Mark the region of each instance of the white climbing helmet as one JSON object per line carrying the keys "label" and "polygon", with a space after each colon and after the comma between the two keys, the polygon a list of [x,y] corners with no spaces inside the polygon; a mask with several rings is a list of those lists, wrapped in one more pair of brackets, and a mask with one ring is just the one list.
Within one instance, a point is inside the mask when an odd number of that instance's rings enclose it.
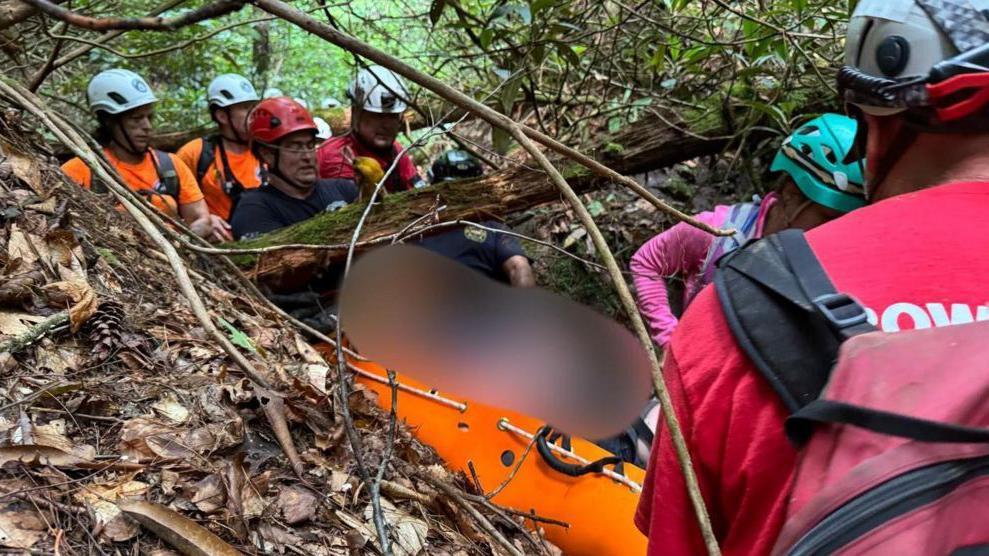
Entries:
{"label": "white climbing helmet", "polygon": [[873,115],[880,116],[909,111],[921,111],[932,121],[946,121],[962,119],[982,109],[979,95],[984,86],[966,81],[988,72],[986,46],[989,42],[989,12],[985,12],[985,0],[860,0],[848,25],[844,66],[838,76],[846,101]]}
{"label": "white climbing helmet", "polygon": [[158,101],[147,82],[139,75],[129,70],[121,69],[110,69],[97,74],[90,82],[87,89],[87,97],[90,108],[94,113],[103,112],[114,115],[119,114],[143,106],[154,103]]}
{"label": "white climbing helmet", "polygon": [[369,112],[391,114],[401,114],[406,110],[409,94],[402,80],[393,72],[381,66],[376,65],[361,70],[347,88],[347,95],[353,105]]}
{"label": "white climbing helmet", "polygon": [[323,118],[317,117],[313,117],[317,128],[316,138],[323,141],[328,139],[333,136],[331,126]]}
{"label": "white climbing helmet", "polygon": [[208,87],[207,94],[209,106],[223,108],[245,102],[259,101],[260,99],[253,85],[243,76],[236,74],[222,74],[213,79]]}

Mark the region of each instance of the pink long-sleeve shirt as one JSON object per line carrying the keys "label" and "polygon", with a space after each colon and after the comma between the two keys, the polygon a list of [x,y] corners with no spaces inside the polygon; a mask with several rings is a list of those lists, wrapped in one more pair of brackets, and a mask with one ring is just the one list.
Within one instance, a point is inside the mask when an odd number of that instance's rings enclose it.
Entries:
{"label": "pink long-sleeve shirt", "polygon": [[[678,319],[672,312],[669,302],[666,278],[679,275],[684,281],[684,308],[688,305],[697,291],[703,265],[714,239],[712,235],[688,224],[681,222],[648,240],[632,257],[630,264],[641,312],[645,319],[655,342],[665,347],[678,323]],[[718,205],[712,210],[695,215],[696,220],[717,228],[724,227],[732,207],[727,205]],[[754,237],[762,237],[766,216],[777,200],[776,194],[769,194],[763,200],[759,209]]]}

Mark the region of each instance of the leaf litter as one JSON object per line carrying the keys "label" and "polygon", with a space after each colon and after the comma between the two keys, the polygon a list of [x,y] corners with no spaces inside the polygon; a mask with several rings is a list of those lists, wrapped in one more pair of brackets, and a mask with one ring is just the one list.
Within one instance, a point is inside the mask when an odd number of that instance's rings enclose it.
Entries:
{"label": "leaf litter", "polygon": [[[368,492],[359,480],[336,402],[336,372],[302,337],[250,293],[215,257],[183,255],[214,320],[266,375],[272,390],[265,390],[245,379],[220,346],[214,344],[183,298],[168,265],[128,216],[114,209],[111,201],[67,184],[36,135],[8,134],[0,139],[14,169],[0,175],[0,347],[15,339],[24,342],[0,354],[0,547],[37,553],[80,554],[311,554],[317,556],[364,554],[377,548]],[[433,506],[381,496],[395,554],[501,554],[496,542],[465,522],[452,503]],[[441,462],[401,425],[384,478],[436,500],[445,496],[417,477],[417,469]],[[365,441],[365,459],[377,468],[384,456],[389,421],[368,391],[356,386],[349,408]],[[66,311],[70,322],[25,339],[34,329]],[[462,475],[446,474],[446,480],[460,491],[469,483]],[[524,535],[506,525],[501,532],[519,546]]]}

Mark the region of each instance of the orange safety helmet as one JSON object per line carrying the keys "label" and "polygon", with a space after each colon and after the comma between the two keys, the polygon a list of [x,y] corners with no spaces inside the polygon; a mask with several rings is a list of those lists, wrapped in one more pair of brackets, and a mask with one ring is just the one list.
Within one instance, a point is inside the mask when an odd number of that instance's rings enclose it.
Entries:
{"label": "orange safety helmet", "polygon": [[311,130],[315,135],[318,131],[318,127],[309,112],[300,104],[291,98],[282,96],[265,99],[259,102],[251,112],[248,121],[250,140],[262,143],[273,144],[289,134],[304,130]]}

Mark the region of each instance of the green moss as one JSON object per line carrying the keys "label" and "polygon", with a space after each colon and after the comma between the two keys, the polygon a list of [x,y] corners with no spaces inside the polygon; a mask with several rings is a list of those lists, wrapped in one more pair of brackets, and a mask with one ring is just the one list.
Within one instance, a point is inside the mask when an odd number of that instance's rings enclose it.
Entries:
{"label": "green moss", "polygon": [[585,167],[575,162],[569,162],[559,170],[564,178],[568,180],[576,178],[583,177],[590,175],[590,171]]}
{"label": "green moss", "polygon": [[616,143],[612,142],[608,142],[603,149],[603,153],[615,155],[623,153],[625,149],[621,144]]}
{"label": "green moss", "polygon": [[115,267],[119,267],[121,263],[114,253],[110,250],[106,248],[98,247],[96,249],[100,256],[107,261],[108,264]]}
{"label": "green moss", "polygon": [[556,254],[547,256],[546,266],[537,270],[537,276],[541,286],[560,295],[592,308],[605,315],[622,322],[626,321],[620,301],[610,283],[594,272],[589,270],[581,263],[571,258]]}

